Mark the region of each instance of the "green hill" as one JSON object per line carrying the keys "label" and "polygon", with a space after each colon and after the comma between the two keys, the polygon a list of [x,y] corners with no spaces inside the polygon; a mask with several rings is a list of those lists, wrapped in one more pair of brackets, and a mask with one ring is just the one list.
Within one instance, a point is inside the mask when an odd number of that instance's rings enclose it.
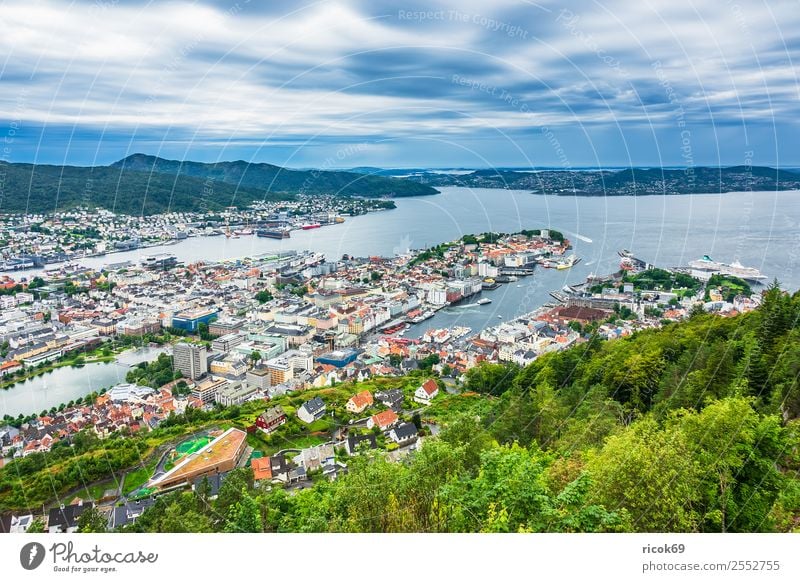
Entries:
{"label": "green hill", "polygon": [[434,188],[403,180],[344,172],[304,171],[289,170],[268,164],[250,164],[241,161],[210,164],[174,161],[137,154],[108,166],[85,167],[23,164],[0,162],[0,174],[3,178],[0,194],[0,213],[48,213],[80,206],[100,207],[126,214],[148,215],[171,211],[213,211],[229,206],[246,206],[254,201],[290,199],[299,194],[378,197],[426,195],[438,193]]}

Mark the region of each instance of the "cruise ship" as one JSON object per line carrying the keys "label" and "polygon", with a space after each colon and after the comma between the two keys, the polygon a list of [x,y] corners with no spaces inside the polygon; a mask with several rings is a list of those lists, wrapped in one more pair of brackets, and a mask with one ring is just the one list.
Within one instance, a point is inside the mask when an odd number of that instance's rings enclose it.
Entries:
{"label": "cruise ship", "polygon": [[690,261],[689,264],[692,270],[691,274],[698,278],[706,280],[715,274],[728,275],[752,282],[760,282],[768,278],[754,267],[745,267],[737,260],[730,264],[723,263],[712,260],[707,254],[702,259]]}

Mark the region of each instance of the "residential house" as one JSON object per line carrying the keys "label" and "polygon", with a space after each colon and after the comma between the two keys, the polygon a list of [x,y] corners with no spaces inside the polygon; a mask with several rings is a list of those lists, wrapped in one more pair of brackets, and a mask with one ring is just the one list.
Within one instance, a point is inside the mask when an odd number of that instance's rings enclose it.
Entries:
{"label": "residential house", "polygon": [[419,403],[427,405],[438,395],[439,391],[438,385],[434,379],[428,379],[415,391],[414,400]]}
{"label": "residential house", "polygon": [[332,443],[327,443],[304,449],[293,460],[296,465],[305,468],[306,471],[311,471],[319,468],[333,461],[334,459],[334,448]]}
{"label": "residential house", "polygon": [[275,406],[268,409],[260,415],[256,420],[256,427],[264,432],[268,434],[287,422],[287,417],[282,407],[280,406]]}
{"label": "residential house", "polygon": [[346,408],[348,412],[356,414],[360,413],[373,404],[374,400],[372,394],[369,390],[365,390],[353,396],[347,401]]}
{"label": "residential house", "polygon": [[388,391],[377,392],[375,396],[382,404],[396,411],[401,409],[404,397],[402,390],[398,389],[386,390]]}
{"label": "residential house", "polygon": [[357,435],[352,433],[350,433],[345,443],[345,448],[348,454],[352,456],[361,448],[366,447],[370,449],[377,449],[377,440],[374,434]]}
{"label": "residential house", "polygon": [[324,416],[327,407],[320,397],[316,397],[308,401],[307,401],[298,409],[297,414],[298,418],[305,423],[310,424]]}
{"label": "residential house", "polygon": [[58,507],[50,509],[48,516],[48,529],[49,533],[75,533],[78,529],[78,519],[83,512],[93,507],[93,503],[89,502],[81,502],[79,503],[66,506],[62,505]]}
{"label": "residential house", "polygon": [[395,424],[399,421],[399,417],[393,410],[389,409],[381,412],[369,418],[367,422],[367,428],[377,427],[381,430],[385,430]]}
{"label": "residential house", "polygon": [[405,423],[397,426],[387,433],[388,438],[393,442],[401,446],[405,446],[415,442],[418,438],[418,431],[416,426],[412,423]]}

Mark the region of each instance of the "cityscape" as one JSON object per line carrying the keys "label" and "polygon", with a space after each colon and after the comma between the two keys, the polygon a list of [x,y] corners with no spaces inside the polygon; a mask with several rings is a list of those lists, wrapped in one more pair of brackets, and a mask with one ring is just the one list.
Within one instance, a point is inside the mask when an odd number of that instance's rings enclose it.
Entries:
{"label": "cityscape", "polygon": [[2,0],[0,116],[0,572],[5,578],[107,576],[126,581],[145,578],[296,577],[469,580],[489,577],[563,579],[729,578],[735,571],[770,580],[798,579],[795,534],[800,533],[800,159],[798,155],[800,12],[791,3],[723,2],[500,0],[255,2],[248,0]]}

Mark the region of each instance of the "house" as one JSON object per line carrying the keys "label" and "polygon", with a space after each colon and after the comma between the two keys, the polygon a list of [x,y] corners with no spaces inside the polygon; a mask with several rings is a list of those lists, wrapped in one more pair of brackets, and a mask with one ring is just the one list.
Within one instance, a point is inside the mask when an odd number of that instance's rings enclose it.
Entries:
{"label": "house", "polygon": [[33,522],[34,518],[32,514],[26,514],[28,515],[12,516],[10,533],[26,533],[28,529]]}
{"label": "house", "polygon": [[260,481],[265,480],[271,481],[273,477],[272,478],[271,457],[252,458],[251,464],[251,468],[253,472],[254,481],[257,483]]}
{"label": "house", "polygon": [[287,422],[287,417],[282,407],[280,406],[275,406],[268,409],[259,416],[256,420],[256,427],[268,434]]}
{"label": "house", "polygon": [[115,507],[111,513],[109,521],[109,529],[115,529],[133,523],[148,508],[152,506],[155,502],[155,498],[144,498],[134,501],[128,501],[121,505]]}
{"label": "house", "polygon": [[224,472],[216,473],[197,478],[192,482],[192,488],[196,493],[201,487],[205,487],[207,482],[208,489],[206,493],[208,499],[215,499],[218,495],[222,485],[229,472]]}
{"label": "house", "polygon": [[393,410],[389,409],[370,417],[367,422],[367,428],[377,427],[381,430],[385,430],[398,422],[399,418],[397,414]]}
{"label": "house", "polygon": [[371,393],[369,390],[365,390],[353,396],[347,401],[346,410],[351,413],[357,414],[362,412],[367,408],[372,405],[374,401]]}
{"label": "house", "polygon": [[388,439],[402,447],[410,444],[414,442],[418,439],[418,431],[416,426],[412,423],[406,423],[399,425],[388,432]]}
{"label": "house", "polygon": [[370,449],[377,449],[377,440],[374,434],[357,435],[352,433],[350,433],[345,443],[345,448],[348,454],[352,456],[361,448],[366,447]]}
{"label": "house", "polygon": [[289,482],[290,474],[290,469],[288,464],[284,455],[280,454],[269,457],[271,476],[271,480],[287,483]]}
{"label": "house", "polygon": [[415,391],[414,400],[419,403],[427,405],[438,395],[439,389],[438,385],[434,379],[428,379]]}
{"label": "house", "polygon": [[334,457],[334,448],[332,443],[326,443],[317,446],[311,447],[301,450],[300,454],[294,457],[293,461],[297,465],[304,468],[308,472],[319,468],[333,461]]}
{"label": "house", "polygon": [[48,516],[48,529],[49,533],[75,533],[78,528],[78,519],[83,512],[93,507],[93,503],[89,502],[83,503],[84,502],[50,509]]}
{"label": "house", "polygon": [[376,393],[375,395],[376,399],[389,408],[398,411],[402,406],[404,395],[401,389],[394,389]]}
{"label": "house", "polygon": [[15,360],[9,360],[4,362],[0,363],[0,377],[4,376],[8,374],[14,373],[23,368],[21,363]]}
{"label": "house", "polygon": [[320,397],[316,397],[308,401],[307,401],[298,409],[297,414],[298,418],[305,423],[310,424],[324,416],[327,407]]}

